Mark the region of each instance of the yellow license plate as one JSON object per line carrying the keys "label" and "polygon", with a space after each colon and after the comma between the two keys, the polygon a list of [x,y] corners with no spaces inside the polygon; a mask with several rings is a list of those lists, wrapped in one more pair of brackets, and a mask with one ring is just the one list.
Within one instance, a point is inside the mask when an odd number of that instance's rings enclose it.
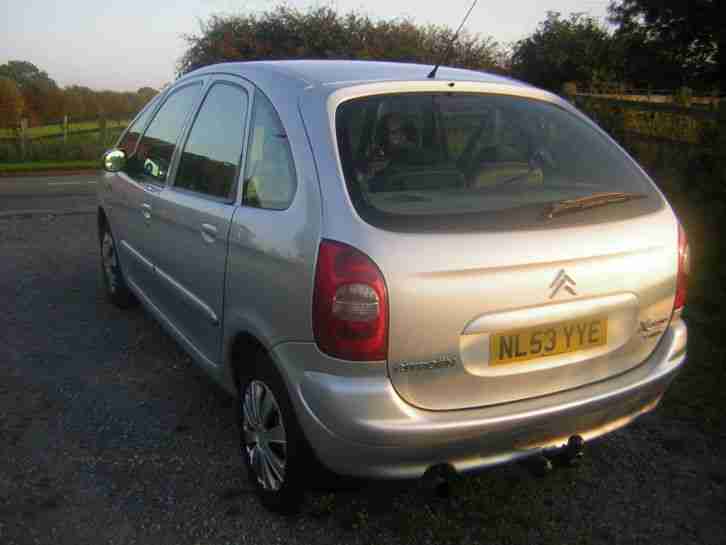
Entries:
{"label": "yellow license plate", "polygon": [[604,345],[607,343],[607,318],[589,318],[580,320],[564,322],[542,326],[497,333],[490,335],[490,365],[494,366],[507,364],[524,362],[544,357],[568,353]]}

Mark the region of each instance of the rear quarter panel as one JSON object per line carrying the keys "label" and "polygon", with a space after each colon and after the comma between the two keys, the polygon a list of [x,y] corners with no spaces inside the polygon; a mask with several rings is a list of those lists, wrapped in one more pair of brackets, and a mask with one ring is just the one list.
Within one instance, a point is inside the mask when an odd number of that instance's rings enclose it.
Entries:
{"label": "rear quarter panel", "polygon": [[315,266],[321,228],[321,207],[317,171],[296,101],[268,94],[286,131],[296,170],[297,188],[292,204],[285,210],[265,210],[241,205],[234,214],[230,231],[225,298],[225,354],[229,357],[235,336],[242,332],[253,336],[269,349],[280,343],[290,341],[313,341],[311,308]]}

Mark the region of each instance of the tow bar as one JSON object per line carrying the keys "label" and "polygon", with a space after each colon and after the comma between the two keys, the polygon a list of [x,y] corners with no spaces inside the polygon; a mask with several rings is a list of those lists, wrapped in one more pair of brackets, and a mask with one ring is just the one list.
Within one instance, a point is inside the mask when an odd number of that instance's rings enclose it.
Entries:
{"label": "tow bar", "polygon": [[578,435],[573,435],[568,440],[567,445],[557,450],[545,451],[527,458],[524,462],[532,474],[538,477],[542,477],[549,473],[553,468],[555,464],[559,466],[573,466],[577,465],[584,455],[584,441],[582,437]]}

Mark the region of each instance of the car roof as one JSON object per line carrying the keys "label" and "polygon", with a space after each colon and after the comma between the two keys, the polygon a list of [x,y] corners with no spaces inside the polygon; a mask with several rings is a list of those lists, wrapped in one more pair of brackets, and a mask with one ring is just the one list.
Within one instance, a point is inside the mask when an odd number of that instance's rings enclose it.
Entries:
{"label": "car roof", "polygon": [[461,82],[469,86],[487,88],[490,92],[497,86],[502,92],[547,99],[575,112],[567,102],[552,94],[511,78],[478,71],[440,66],[434,80],[427,77],[434,66],[421,64],[373,61],[341,60],[279,60],[268,61],[227,62],[206,66],[189,73],[175,82],[173,88],[191,78],[215,74],[240,77],[252,82],[272,103],[277,112],[285,122],[302,113],[300,106],[306,112],[319,100],[325,100],[334,93],[354,87],[390,83],[396,91],[399,83],[423,87],[448,88],[451,82]]}
{"label": "car roof", "polygon": [[[306,87],[331,86],[341,87],[366,83],[389,81],[425,81],[434,65],[392,62],[345,60],[282,60],[272,61],[230,62],[210,65],[191,72],[187,76],[202,75],[212,73],[227,73],[249,78],[259,85],[266,86],[265,82],[274,85],[285,84],[289,87]],[[521,82],[505,77],[484,72],[440,66],[435,77],[440,81],[463,81],[528,86]]]}

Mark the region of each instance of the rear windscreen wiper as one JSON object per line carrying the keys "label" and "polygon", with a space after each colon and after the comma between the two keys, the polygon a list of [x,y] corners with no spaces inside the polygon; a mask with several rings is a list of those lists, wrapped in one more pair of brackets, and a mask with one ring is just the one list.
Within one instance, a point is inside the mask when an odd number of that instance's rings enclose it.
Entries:
{"label": "rear windscreen wiper", "polygon": [[639,193],[608,192],[598,193],[585,197],[563,200],[549,205],[544,214],[544,219],[550,219],[564,214],[611,204],[624,202],[632,200],[646,198],[647,195]]}

